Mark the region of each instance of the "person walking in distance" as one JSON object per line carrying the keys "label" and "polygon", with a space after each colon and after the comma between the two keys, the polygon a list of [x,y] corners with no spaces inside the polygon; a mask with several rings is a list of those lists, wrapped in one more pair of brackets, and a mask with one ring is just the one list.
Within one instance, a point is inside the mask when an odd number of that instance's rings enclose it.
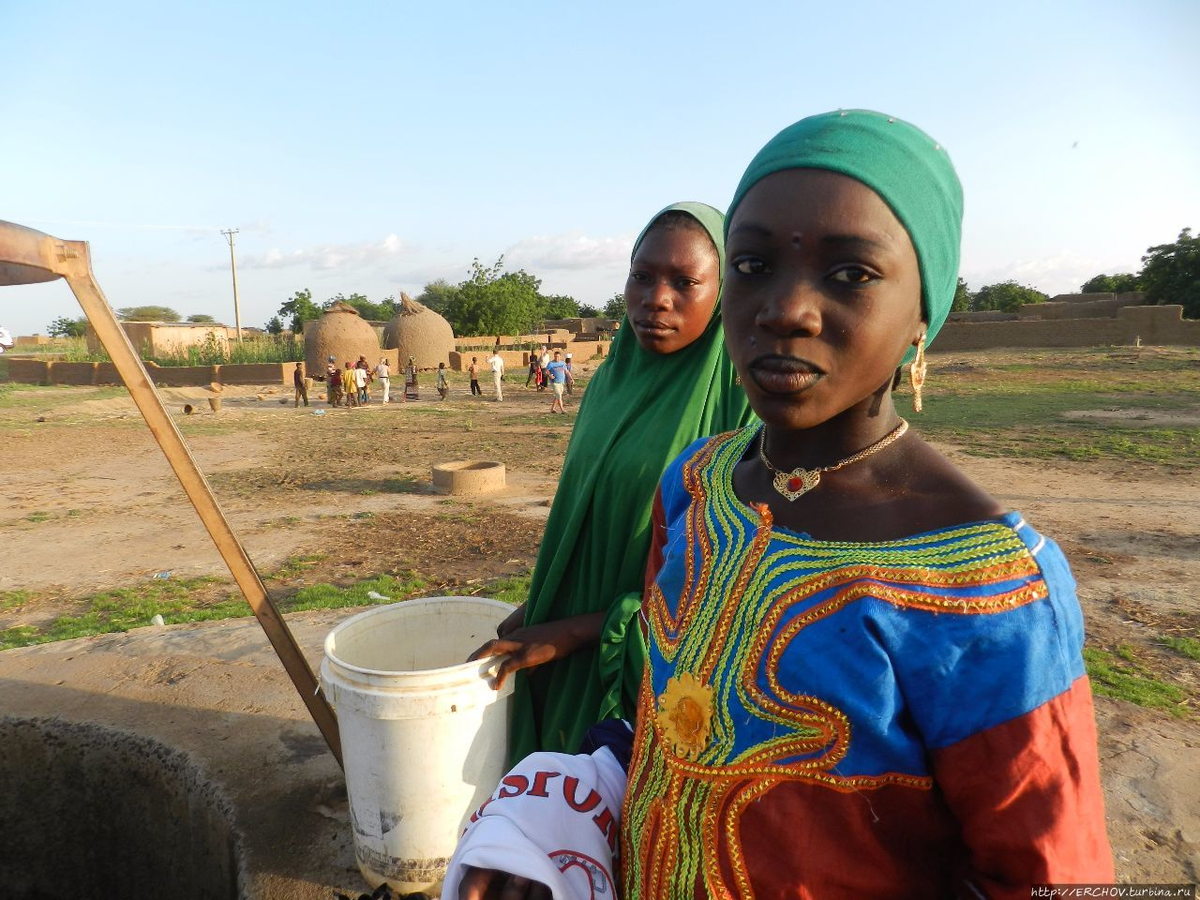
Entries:
{"label": "person walking in distance", "polygon": [[307,390],[301,362],[296,362],[294,370],[293,377],[295,392],[295,399],[294,408],[299,406],[302,399],[306,408],[309,404]]}
{"label": "person walking in distance", "polygon": [[449,391],[445,362],[439,362],[437,372],[436,388],[442,402],[447,398]]}
{"label": "person walking in distance", "polygon": [[381,357],[377,366],[376,365],[375,373],[382,387],[382,403],[387,405],[390,401],[390,368],[386,357]]}
{"label": "person walking in distance", "polygon": [[565,356],[565,365],[567,374],[566,389],[566,394],[573,394],[573,383],[572,354],[568,352]]}
{"label": "person walking in distance", "polygon": [[359,391],[355,373],[356,370],[350,361],[346,361],[342,375],[345,404],[348,407],[355,407],[359,406]]}
{"label": "person walking in distance", "polygon": [[327,401],[330,406],[336,407],[340,404],[342,391],[342,379],[341,372],[338,368],[334,356],[328,358],[326,373],[327,395]]}
{"label": "person walking in distance", "polygon": [[472,396],[481,395],[482,393],[478,380],[478,364],[477,357],[472,357],[472,361],[468,369],[470,381],[470,388]]}
{"label": "person walking in distance", "polygon": [[496,396],[496,401],[500,403],[503,399],[502,388],[502,381],[504,373],[504,361],[498,350],[495,350],[492,355],[487,361],[492,373],[492,378]]}
{"label": "person walking in distance", "polygon": [[553,358],[547,365],[547,377],[552,386],[554,397],[550,411],[551,413],[558,412],[565,413],[563,402],[563,396],[568,379],[570,375],[566,363],[561,360],[561,351],[555,350],[553,354]]}

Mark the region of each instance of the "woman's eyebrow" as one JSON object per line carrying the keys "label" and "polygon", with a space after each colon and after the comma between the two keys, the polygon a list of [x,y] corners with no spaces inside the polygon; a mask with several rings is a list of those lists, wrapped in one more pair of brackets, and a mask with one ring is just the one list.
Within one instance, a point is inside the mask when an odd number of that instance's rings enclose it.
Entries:
{"label": "woman's eyebrow", "polygon": [[869,250],[880,252],[889,252],[894,248],[890,236],[880,233],[877,237],[858,234],[835,234],[822,236],[821,243],[829,245],[834,245],[840,248],[850,249]]}
{"label": "woman's eyebrow", "polygon": [[752,222],[741,222],[731,229],[729,236],[730,237],[746,232],[762,237],[771,237],[773,232],[765,226]]}

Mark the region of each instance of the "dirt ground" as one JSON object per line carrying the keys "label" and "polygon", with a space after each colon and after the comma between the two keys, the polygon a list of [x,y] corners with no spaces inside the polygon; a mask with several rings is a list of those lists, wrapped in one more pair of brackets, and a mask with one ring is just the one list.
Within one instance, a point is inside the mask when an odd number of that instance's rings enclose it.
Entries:
{"label": "dirt ground", "polygon": [[[284,572],[270,587],[283,593],[319,581],[345,582],[381,573],[415,572],[437,587],[472,585],[504,574],[525,572],[532,566],[579,397],[568,398],[572,415],[550,416],[548,396],[511,387],[502,405],[458,393],[444,404],[435,399],[356,410],[295,409],[282,388],[228,389],[221,413],[211,414],[199,389],[165,389],[163,395],[259,570]],[[1108,650],[1131,645],[1146,666],[1187,690],[1191,699],[1182,717],[1098,696],[1097,715],[1110,833],[1120,880],[1127,882],[1200,882],[1200,665],[1162,647],[1161,636],[1200,636],[1200,482],[1168,470],[1118,464],[982,458],[942,446],[975,479],[1064,547],[1078,580],[1090,646]],[[27,591],[33,599],[0,611],[0,628],[42,623],[71,612],[88,592],[145,581],[158,572],[180,577],[228,574],[130,401],[109,391],[87,388],[49,388],[21,393],[19,403],[0,405],[4,498],[0,514],[0,591]],[[508,468],[508,490],[478,502],[438,496],[428,485],[433,462],[466,458],[501,460]],[[224,597],[230,586],[217,583],[204,589]],[[364,540],[347,550],[349,528]],[[181,413],[184,402],[198,407],[192,416]]]}

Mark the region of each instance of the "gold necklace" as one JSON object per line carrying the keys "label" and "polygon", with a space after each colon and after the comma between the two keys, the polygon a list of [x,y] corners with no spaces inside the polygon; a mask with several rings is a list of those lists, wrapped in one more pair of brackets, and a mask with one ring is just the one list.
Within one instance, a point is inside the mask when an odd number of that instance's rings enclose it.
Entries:
{"label": "gold necklace", "polygon": [[887,447],[905,434],[909,426],[907,420],[901,419],[899,425],[881,439],[853,455],[828,466],[811,469],[799,467],[787,472],[779,470],[768,458],[765,452],[766,425],[760,435],[759,456],[764,465],[774,474],[773,488],[790,502],[819,486],[821,474],[835,471],[865,458]]}

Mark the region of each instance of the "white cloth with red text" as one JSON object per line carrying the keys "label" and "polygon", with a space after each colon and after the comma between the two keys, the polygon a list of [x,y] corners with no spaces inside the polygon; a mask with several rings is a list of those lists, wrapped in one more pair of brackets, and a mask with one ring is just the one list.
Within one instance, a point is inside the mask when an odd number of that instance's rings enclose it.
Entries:
{"label": "white cloth with red text", "polygon": [[621,806],[626,788],[627,774],[608,747],[601,747],[593,753],[575,755],[541,752],[528,756],[502,779],[494,794],[473,814],[452,858],[442,889],[443,900],[457,900],[459,886],[467,867],[495,869],[541,882],[551,889],[554,900],[616,900],[613,870],[617,849]]}

